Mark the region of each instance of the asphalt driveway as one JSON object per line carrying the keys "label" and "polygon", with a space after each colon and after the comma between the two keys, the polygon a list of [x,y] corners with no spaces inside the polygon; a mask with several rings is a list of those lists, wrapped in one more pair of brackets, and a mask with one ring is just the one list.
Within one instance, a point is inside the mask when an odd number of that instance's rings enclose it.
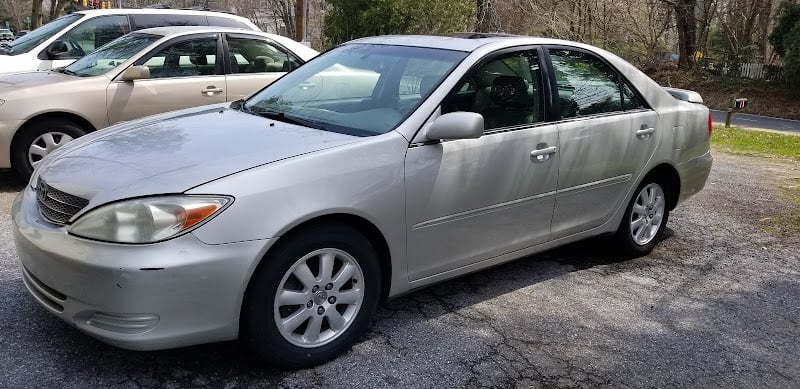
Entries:
{"label": "asphalt driveway", "polygon": [[82,334],[44,311],[26,292],[18,272],[10,230],[9,207],[21,184],[13,183],[8,172],[0,175],[0,235],[0,387],[276,387],[639,387],[745,387],[800,388],[800,237],[767,233],[764,224],[787,213],[779,187],[800,184],[800,163],[717,154],[712,174],[705,190],[672,213],[666,238],[650,256],[636,259],[618,258],[600,240],[580,243],[431,287],[384,304],[367,335],[345,356],[312,370],[284,372],[262,366],[254,356],[233,342],[158,352],[132,352],[109,347]]}

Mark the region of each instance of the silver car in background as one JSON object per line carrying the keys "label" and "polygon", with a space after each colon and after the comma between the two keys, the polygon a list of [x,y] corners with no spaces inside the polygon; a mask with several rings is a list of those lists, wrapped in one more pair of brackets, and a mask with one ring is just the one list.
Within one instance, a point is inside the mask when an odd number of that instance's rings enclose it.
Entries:
{"label": "silver car in background", "polygon": [[525,37],[477,37],[396,36],[367,38],[347,43],[313,59],[246,100],[178,111],[129,122],[76,140],[45,157],[12,208],[15,236],[25,286],[47,310],[92,336],[123,348],[150,350],[243,338],[271,364],[292,368],[312,366],[334,358],[359,339],[381,299],[395,297],[424,286],[592,236],[611,234],[622,252],[635,256],[647,254],[663,235],[670,211],[703,187],[711,167],[709,111],[695,92],[664,89],[631,65],[605,50],[573,42]]}

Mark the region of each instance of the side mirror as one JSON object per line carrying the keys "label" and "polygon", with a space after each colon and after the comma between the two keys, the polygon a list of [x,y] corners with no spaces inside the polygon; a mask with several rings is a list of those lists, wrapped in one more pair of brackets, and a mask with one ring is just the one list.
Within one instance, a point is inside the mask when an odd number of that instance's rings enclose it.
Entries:
{"label": "side mirror", "polygon": [[65,42],[60,40],[56,40],[47,48],[46,52],[49,59],[59,59],[64,54],[68,53],[69,49]]}
{"label": "side mirror", "polygon": [[132,66],[128,68],[122,73],[121,78],[124,81],[132,81],[142,79],[150,79],[150,71],[148,66],[139,65],[137,66]]}
{"label": "side mirror", "polygon": [[428,140],[459,139],[473,139],[482,137],[484,129],[484,120],[483,116],[477,113],[469,112],[452,112],[441,116],[436,119],[427,130],[425,135]]}

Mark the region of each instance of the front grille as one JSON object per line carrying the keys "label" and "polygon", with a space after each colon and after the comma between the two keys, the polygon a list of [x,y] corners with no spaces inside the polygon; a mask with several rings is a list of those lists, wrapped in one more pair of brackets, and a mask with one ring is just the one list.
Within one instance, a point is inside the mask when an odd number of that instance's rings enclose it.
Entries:
{"label": "front grille", "polygon": [[35,189],[37,193],[37,202],[41,213],[45,218],[54,223],[61,224],[66,224],[70,218],[76,214],[87,205],[89,201],[80,197],[66,193],[48,185],[45,181],[40,178]]}

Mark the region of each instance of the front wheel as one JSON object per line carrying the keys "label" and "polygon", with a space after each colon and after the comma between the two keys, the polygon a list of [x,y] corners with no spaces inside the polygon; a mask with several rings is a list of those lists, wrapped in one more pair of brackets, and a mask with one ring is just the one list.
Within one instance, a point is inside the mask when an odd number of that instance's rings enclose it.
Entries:
{"label": "front wheel", "polygon": [[669,211],[665,188],[659,182],[651,180],[641,183],[627,208],[622,221],[615,236],[622,252],[627,255],[640,256],[648,254],[662,238],[669,216]]}
{"label": "front wheel", "polygon": [[269,363],[284,368],[306,368],[328,361],[346,351],[367,328],[377,306],[381,279],[377,256],[371,244],[362,234],[347,226],[318,226],[290,237],[266,256],[250,283],[243,308],[243,333],[252,347]]}
{"label": "front wheel", "polygon": [[11,156],[12,166],[17,175],[24,180],[28,180],[36,166],[50,153],[76,138],[85,135],[87,131],[72,121],[52,118],[46,118],[34,121],[27,125],[14,143]]}

